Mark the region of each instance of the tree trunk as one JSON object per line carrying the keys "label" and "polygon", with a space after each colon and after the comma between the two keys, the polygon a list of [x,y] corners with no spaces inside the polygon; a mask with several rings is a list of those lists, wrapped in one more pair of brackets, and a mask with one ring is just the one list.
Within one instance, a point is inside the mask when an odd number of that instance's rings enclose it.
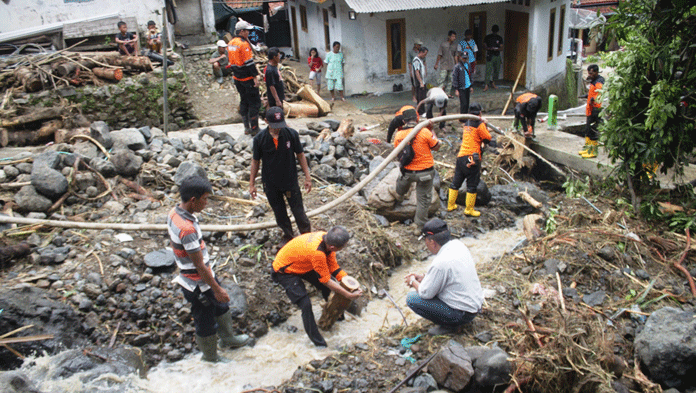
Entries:
{"label": "tree trunk", "polygon": [[319,109],[319,114],[323,116],[330,112],[331,112],[331,106],[314,91],[311,86],[305,84],[297,93],[298,96],[307,101],[314,103]]}
{"label": "tree trunk", "polygon": [[354,132],[353,120],[351,119],[343,119],[340,123],[339,127],[337,130],[342,136],[348,139],[349,138],[353,136]]}
{"label": "tree trunk", "polygon": [[0,143],[2,143],[2,148],[10,144],[19,146],[34,145],[46,142],[52,139],[56,131],[62,127],[62,120],[52,120],[47,122],[38,130],[21,130],[9,131],[5,129],[0,129]]}
{"label": "tree trunk", "polygon": [[302,101],[300,102],[293,102],[295,103],[284,102],[283,104],[286,111],[286,116],[292,118],[315,117],[319,117],[319,108],[315,105],[308,102]]}
{"label": "tree trunk", "polygon": [[100,53],[96,54],[86,53],[81,53],[81,56],[85,59],[92,59],[97,62],[108,64],[114,66],[125,67],[141,71],[152,71],[152,65],[150,59],[145,56],[123,56],[116,52],[111,52],[109,53]]}
{"label": "tree trunk", "polygon": [[[332,291],[324,308],[320,320],[319,318],[318,326],[324,330],[328,330],[352,303],[352,300],[346,298]],[[346,276],[341,280],[340,285],[349,292],[354,292],[359,289],[359,282],[350,276]]]}
{"label": "tree trunk", "polygon": [[100,67],[96,67],[91,70],[97,77],[104,79],[115,81],[120,81],[123,77],[123,73],[122,69],[116,69]]}
{"label": "tree trunk", "polygon": [[70,61],[67,61],[55,67],[55,71],[57,75],[61,77],[65,77],[70,75],[74,73],[77,69],[79,65],[75,63]]}
{"label": "tree trunk", "polygon": [[11,128],[16,128],[20,126],[24,126],[36,122],[54,119],[60,117],[65,108],[50,107],[48,108],[38,109],[26,114],[8,120],[0,119],[0,127]]}
{"label": "tree trunk", "polygon": [[39,73],[33,71],[26,67],[20,67],[15,70],[14,75],[17,80],[21,81],[24,88],[26,92],[35,92],[40,90],[44,87]]}

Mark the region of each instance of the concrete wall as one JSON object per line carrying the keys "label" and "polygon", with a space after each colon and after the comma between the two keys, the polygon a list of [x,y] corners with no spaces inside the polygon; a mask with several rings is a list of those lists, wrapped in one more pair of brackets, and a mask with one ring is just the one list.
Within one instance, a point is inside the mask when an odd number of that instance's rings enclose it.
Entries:
{"label": "concrete wall", "polygon": [[[568,18],[571,2],[568,0],[559,0],[551,2],[547,0],[531,0],[534,4],[533,10],[530,16],[530,37],[535,37],[535,39],[530,39],[528,47],[528,58],[533,60],[527,62],[528,69],[526,87],[530,89],[542,84],[559,73],[565,70],[567,47],[567,35],[569,23]],[[565,16],[563,38],[563,47],[560,55],[558,55],[557,49],[559,37],[560,19],[560,8],[565,4]],[[550,13],[552,9],[555,9],[555,27],[553,37],[549,37],[549,29]],[[549,39],[553,39],[553,53],[552,60],[547,60]]]}
{"label": "concrete wall", "polygon": [[[346,94],[384,92],[391,92],[394,84],[401,83],[405,89],[410,89],[408,73],[388,75],[386,33],[386,20],[405,19],[406,49],[410,54],[415,38],[421,39],[429,50],[426,60],[427,70],[427,81],[431,82],[435,72],[433,66],[436,60],[438,47],[445,39],[449,29],[458,32],[457,40],[463,39],[463,33],[468,27],[470,13],[486,11],[487,35],[495,23],[501,28],[500,35],[505,37],[505,9],[512,9],[530,13],[530,37],[528,45],[528,59],[527,68],[533,71],[527,73],[527,87],[532,88],[565,71],[565,55],[557,56],[554,50],[554,61],[547,62],[546,55],[549,11],[552,6],[557,8],[557,20],[560,4],[566,4],[566,15],[570,6],[570,0],[558,0],[548,4],[544,1],[532,0],[532,6],[526,7],[503,3],[487,4],[465,7],[438,8],[434,9],[357,15],[355,20],[348,20],[349,6],[342,0],[336,0],[337,18],[329,17],[331,41],[341,41],[345,59],[345,84]],[[299,54],[300,59],[306,59],[310,48],[317,47],[321,57],[325,57],[324,33],[322,9],[330,7],[330,3],[318,4],[304,0],[288,4],[296,7]],[[302,31],[300,24],[300,5],[307,7],[308,32]],[[484,81],[485,65],[478,65],[473,80]],[[558,20],[554,39],[557,43]],[[481,51],[483,43],[477,43]],[[536,58],[537,51],[541,55]]]}
{"label": "concrete wall", "polygon": [[[0,2],[0,33],[8,32],[53,23],[88,18],[111,13],[118,13],[123,16],[132,16],[136,18],[141,31],[145,29],[148,20],[155,20],[161,28],[163,0],[121,0],[117,1],[95,0],[84,0],[80,2],[65,2],[65,0],[14,0],[9,2]],[[214,32],[214,20],[212,4],[212,0],[179,0],[179,3],[187,3],[194,2],[198,3],[199,15],[199,21],[205,32]],[[114,33],[118,32],[117,27],[113,25]]]}

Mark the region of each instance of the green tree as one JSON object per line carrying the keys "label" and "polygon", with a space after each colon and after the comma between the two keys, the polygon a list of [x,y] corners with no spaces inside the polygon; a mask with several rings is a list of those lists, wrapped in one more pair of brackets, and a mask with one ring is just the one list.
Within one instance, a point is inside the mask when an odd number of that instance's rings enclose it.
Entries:
{"label": "green tree", "polygon": [[635,189],[646,190],[634,182],[645,182],[651,165],[660,164],[663,172],[674,167],[676,174],[682,174],[684,165],[692,158],[696,144],[696,98],[694,90],[696,86],[696,65],[693,60],[696,52],[696,8],[690,0],[628,0],[620,2],[615,15],[611,18],[608,27],[616,36],[623,49],[607,55],[607,65],[616,70],[605,86],[602,98],[608,98],[608,104],[603,114],[602,138],[612,162],[623,161],[619,173],[622,178],[626,179],[634,194],[634,206],[638,206]]}

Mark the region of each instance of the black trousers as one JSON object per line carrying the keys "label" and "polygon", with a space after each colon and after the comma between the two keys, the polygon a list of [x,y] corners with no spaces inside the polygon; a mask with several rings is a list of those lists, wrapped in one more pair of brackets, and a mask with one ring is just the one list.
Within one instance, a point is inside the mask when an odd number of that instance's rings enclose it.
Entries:
{"label": "black trousers", "polygon": [[275,216],[277,225],[283,232],[284,238],[291,239],[295,236],[290,219],[287,213],[285,199],[286,198],[299,230],[301,234],[311,232],[311,225],[304,208],[301,191],[298,183],[290,190],[285,190],[274,187],[264,183],[264,191]]}
{"label": "black trousers", "polygon": [[303,275],[287,274],[274,272],[271,277],[283,286],[288,296],[292,303],[297,305],[301,309],[303,324],[306,333],[312,342],[317,346],[325,346],[327,345],[317,326],[312,309],[311,302],[303,281],[306,281],[316,287],[321,293],[324,299],[327,300],[331,291],[328,287],[319,281],[319,275],[313,271]]}
{"label": "black trousers", "polygon": [[259,130],[258,115],[259,117],[259,109],[261,105],[261,100],[259,90],[257,86],[254,86],[254,80],[242,81],[235,80],[235,86],[240,95],[240,99],[239,112],[243,120],[245,128],[250,130],[253,135]]}
{"label": "black trousers", "polygon": [[597,141],[599,138],[598,126],[602,123],[602,119],[598,116],[602,108],[593,108],[591,115],[587,117],[586,123],[585,136],[589,138],[590,140]]}
{"label": "black trousers", "polygon": [[470,87],[465,89],[459,89],[460,110],[460,114],[467,114],[468,112],[470,100],[470,95],[471,91]]}
{"label": "black trousers", "polygon": [[475,165],[468,167],[466,166],[470,163],[469,158],[472,157],[468,155],[466,156],[458,157],[456,162],[454,178],[450,186],[451,189],[455,190],[459,190],[459,189],[466,178],[467,186],[467,193],[475,194],[477,192],[477,188],[480,178],[481,160],[475,161]]}
{"label": "black trousers", "polygon": [[[416,83],[414,87],[416,91],[416,99],[418,103],[419,103],[426,98],[427,92],[427,87],[421,87],[419,82],[418,82],[417,78],[414,77]],[[424,114],[423,113],[424,109],[421,109],[421,113],[418,114],[420,115]]]}
{"label": "black trousers", "polygon": [[[426,119],[430,119],[434,117],[433,113],[433,109],[434,105],[432,102],[427,104]],[[441,114],[438,114],[438,116],[444,116],[448,113],[446,113],[447,105],[447,100],[445,100],[445,103]],[[444,129],[445,125],[445,122],[440,122],[439,127],[440,129]]]}
{"label": "black trousers", "polygon": [[528,131],[528,127],[532,127],[532,133],[534,133],[535,127],[536,117],[536,113],[531,114],[523,112],[522,108],[522,104],[517,104],[514,109],[514,113],[515,117],[514,122],[514,128],[517,129],[521,123],[523,130],[524,134]]}
{"label": "black trousers", "polygon": [[203,293],[198,286],[193,292],[182,287],[182,292],[185,299],[191,303],[191,313],[193,317],[197,336],[206,337],[216,334],[218,325],[215,318],[225,314],[229,311],[229,307],[227,303],[221,303],[216,300],[211,288]]}

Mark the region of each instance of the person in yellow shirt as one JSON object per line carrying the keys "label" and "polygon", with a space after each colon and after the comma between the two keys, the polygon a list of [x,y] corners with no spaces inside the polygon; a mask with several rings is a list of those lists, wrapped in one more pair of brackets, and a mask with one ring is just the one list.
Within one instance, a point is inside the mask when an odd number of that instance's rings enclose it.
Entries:
{"label": "person in yellow shirt", "polygon": [[343,288],[339,283],[347,274],[341,268],[336,259],[336,253],[344,248],[350,239],[350,235],[345,227],[336,226],[325,232],[316,232],[306,233],[291,240],[279,251],[273,263],[273,271],[272,278],[284,287],[290,300],[301,309],[304,328],[311,341],[318,347],[325,347],[327,344],[318,329],[313,313],[310,299],[304,284],[304,280],[316,287],[326,300],[332,291],[352,300],[356,299],[362,295],[362,290],[350,292]]}
{"label": "person in yellow shirt", "polygon": [[456,164],[454,177],[449,189],[447,210],[452,211],[457,208],[456,202],[458,195],[458,191],[465,179],[467,187],[465,215],[476,217],[480,216],[480,212],[474,209],[477,192],[476,190],[480,180],[481,162],[481,154],[482,156],[481,144],[490,142],[491,136],[486,126],[487,120],[480,116],[481,112],[481,106],[475,103],[469,106],[469,114],[478,115],[481,120],[468,120],[463,126],[462,141]]}

